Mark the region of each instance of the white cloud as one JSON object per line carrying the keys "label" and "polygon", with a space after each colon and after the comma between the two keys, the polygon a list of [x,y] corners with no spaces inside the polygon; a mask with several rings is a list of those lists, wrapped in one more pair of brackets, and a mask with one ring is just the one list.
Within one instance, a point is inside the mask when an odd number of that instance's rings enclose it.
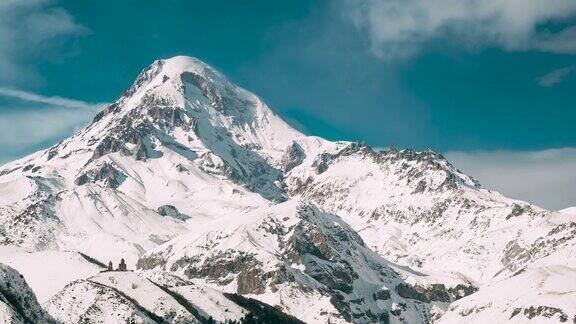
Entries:
{"label": "white cloud", "polygon": [[551,87],[564,81],[564,79],[575,72],[576,72],[576,65],[571,65],[566,67],[554,70],[541,77],[537,80],[539,85],[545,87]]}
{"label": "white cloud", "polygon": [[72,99],[55,96],[44,96],[29,92],[12,88],[0,87],[0,95],[5,96],[11,97],[26,101],[47,104],[56,106],[60,107],[75,108],[81,108],[85,109],[94,110],[101,108],[108,103],[90,103],[83,101]]}
{"label": "white cloud", "polygon": [[429,42],[439,38],[457,39],[460,43],[472,47],[497,46],[510,51],[536,50],[560,53],[576,53],[576,28],[571,26],[555,33],[537,30],[544,24],[550,22],[561,23],[567,21],[576,14],[576,1],[572,0],[391,0],[347,0],[346,10],[351,16],[354,23],[359,29],[368,33],[374,54],[386,58],[395,58],[415,55]]}
{"label": "white cloud", "polygon": [[[28,88],[41,79],[34,69],[40,63],[49,62],[71,56],[70,40],[87,33],[87,29],[76,22],[69,12],[60,7],[52,0],[0,0],[0,84],[13,86],[25,84]],[[48,97],[11,88],[0,87],[0,96],[15,98],[21,101],[14,105],[0,107],[0,163],[13,159],[40,148],[39,146],[49,145],[71,133],[78,127],[89,121],[102,104],[94,104],[76,100],[58,97]]]}
{"label": "white cloud", "polygon": [[556,33],[540,33],[535,39],[532,43],[533,47],[539,50],[546,52],[558,53],[563,54],[576,54],[576,26],[572,26],[565,29],[560,32]]}
{"label": "white cloud", "polygon": [[0,72],[0,82],[7,84],[15,84],[27,82],[32,79],[39,79],[33,68],[34,64],[29,63],[41,61],[49,61],[57,57],[69,55],[70,51],[63,46],[69,38],[85,34],[87,29],[75,22],[74,18],[65,10],[56,6],[52,0],[1,0],[0,5]]}
{"label": "white cloud", "polygon": [[95,104],[73,99],[58,97],[49,97],[14,89],[8,89],[0,87],[0,95],[18,99],[24,102],[19,106],[10,105],[10,109],[0,109],[0,163],[9,161],[42,148],[41,146],[48,146],[69,135],[85,124],[106,104],[102,103]]}
{"label": "white cloud", "polygon": [[445,155],[454,165],[464,172],[477,178],[486,188],[496,190],[507,196],[526,201],[551,209],[560,209],[576,205],[576,148],[564,148],[538,151],[519,152],[515,151],[449,152]]}
{"label": "white cloud", "polygon": [[92,111],[80,110],[70,111],[69,109],[55,108],[50,109],[40,109],[20,111],[15,111],[0,114],[0,145],[2,148],[0,154],[8,154],[14,151],[25,151],[29,147],[37,145],[44,142],[49,142],[73,131],[91,119],[94,115]]}

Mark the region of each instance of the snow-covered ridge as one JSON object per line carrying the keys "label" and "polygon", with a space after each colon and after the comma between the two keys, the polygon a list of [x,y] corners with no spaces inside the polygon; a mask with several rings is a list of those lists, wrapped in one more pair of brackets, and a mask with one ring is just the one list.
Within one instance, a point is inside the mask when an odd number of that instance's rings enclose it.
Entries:
{"label": "snow-covered ridge", "polygon": [[[170,271],[182,277],[226,291],[255,295],[260,299],[279,308],[287,313],[296,314],[306,322],[346,321],[357,322],[384,322],[390,319],[389,309],[395,304],[403,304],[402,317],[409,322],[421,322],[426,320],[427,307],[406,297],[414,292],[414,285],[402,278],[407,278],[434,281],[406,268],[398,268],[382,259],[367,248],[361,238],[349,226],[336,216],[323,213],[314,206],[296,200],[292,200],[268,208],[256,210],[237,220],[223,219],[172,241],[148,253],[139,260],[138,268],[153,273],[157,271]],[[433,301],[448,302],[462,297],[454,290],[438,286],[438,292],[444,296]],[[474,291],[475,287],[465,280],[455,279],[461,289]]]}
{"label": "snow-covered ridge", "polygon": [[[95,319],[106,315],[61,312],[55,307],[80,296],[107,297],[77,307],[122,307],[122,319],[155,320],[125,296],[100,285],[109,277],[94,275],[95,266],[83,262],[76,251],[103,262],[125,258],[130,269],[136,269],[156,283],[171,275],[199,285],[199,289],[177,289],[207,309],[219,308],[201,297],[200,290],[220,300],[222,291],[244,294],[277,307],[307,322],[373,322],[412,323],[436,321],[457,322],[471,309],[478,310],[478,322],[498,313],[500,317],[517,320],[527,317],[552,320],[547,307],[560,309],[555,314],[570,317],[570,300],[546,293],[544,286],[530,286],[527,296],[549,296],[537,303],[518,302],[513,293],[498,288],[515,284],[517,277],[538,280],[546,270],[555,272],[554,282],[570,277],[576,266],[576,222],[572,212],[551,212],[528,203],[507,198],[482,186],[473,178],[461,172],[437,152],[392,149],[378,152],[361,143],[335,142],[305,135],[291,128],[257,96],[235,85],[221,73],[197,59],[181,56],[157,61],[144,70],[120,98],[97,114],[92,123],[57,145],[0,167],[0,239],[4,245],[25,250],[0,254],[0,260],[19,269],[44,301],[60,289],[49,310],[58,317],[75,323],[77,315]],[[43,290],[37,284],[43,276],[29,268],[35,262],[55,260],[78,265],[78,271],[68,277],[53,276],[58,284]],[[194,321],[194,317],[175,305],[174,314]],[[135,275],[117,274],[132,283],[143,279]],[[492,291],[503,296],[487,302]],[[506,306],[483,307],[490,302]],[[56,272],[57,262],[46,269]]]}

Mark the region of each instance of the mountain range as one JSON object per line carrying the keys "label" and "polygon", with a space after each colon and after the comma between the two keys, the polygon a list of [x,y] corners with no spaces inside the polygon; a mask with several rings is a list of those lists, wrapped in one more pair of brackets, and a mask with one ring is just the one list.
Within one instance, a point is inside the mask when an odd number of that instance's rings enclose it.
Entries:
{"label": "mountain range", "polygon": [[[195,58],[181,56],[153,62],[118,99],[97,114],[89,125],[52,147],[0,167],[0,319],[10,323],[189,323],[234,322],[297,323],[548,323],[576,322],[576,211],[550,211],[531,204],[509,198],[483,187],[476,179],[463,173],[437,152],[391,148],[377,151],[364,143],[328,140],[306,135],[288,125],[257,96],[229,81],[224,75]],[[116,264],[124,258],[129,271],[108,271],[108,261]]]}

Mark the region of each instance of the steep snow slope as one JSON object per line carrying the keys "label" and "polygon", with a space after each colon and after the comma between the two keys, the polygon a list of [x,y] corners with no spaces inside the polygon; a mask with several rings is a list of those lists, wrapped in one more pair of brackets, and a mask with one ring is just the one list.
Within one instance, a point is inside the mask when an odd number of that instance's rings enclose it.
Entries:
{"label": "steep snow slope", "polygon": [[245,317],[249,312],[227,298],[219,291],[208,287],[191,284],[187,284],[182,286],[168,288],[183,297],[191,303],[202,317],[207,318],[211,317],[215,320],[220,322],[233,321],[238,321]]}
{"label": "steep snow slope", "polygon": [[224,322],[228,320],[235,321],[239,321],[245,317],[250,312],[246,309],[240,306],[227,297],[220,291],[204,285],[199,285],[168,272],[160,271],[137,271],[139,275],[148,279],[157,285],[163,287],[164,291],[176,295],[180,299],[184,299],[197,311],[198,317],[202,317],[205,319],[212,317],[214,320]]}
{"label": "steep snow slope", "polygon": [[0,246],[0,262],[17,270],[23,275],[30,287],[34,292],[39,302],[43,303],[49,298],[57,293],[69,283],[78,279],[86,278],[98,273],[102,270],[102,267],[88,260],[80,254],[76,252],[64,251],[43,251],[35,252],[12,246]]}
{"label": "steep snow slope", "polygon": [[45,305],[47,311],[51,314],[61,323],[72,324],[85,322],[90,323],[158,323],[159,318],[122,293],[113,288],[97,284],[87,280],[79,280],[73,282],[68,285],[60,292],[47,301]]}

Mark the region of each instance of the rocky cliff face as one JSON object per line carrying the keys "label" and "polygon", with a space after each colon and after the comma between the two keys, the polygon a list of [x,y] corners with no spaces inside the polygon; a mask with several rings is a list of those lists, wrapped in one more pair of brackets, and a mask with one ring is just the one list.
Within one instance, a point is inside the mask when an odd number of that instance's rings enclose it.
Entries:
{"label": "rocky cliff face", "polygon": [[[293,196],[300,197],[342,217],[357,231],[367,244],[382,256],[397,262],[421,269],[442,269],[464,273],[478,281],[488,281],[492,278],[509,275],[567,242],[572,242],[570,231],[572,221],[558,213],[552,213],[532,205],[503,197],[497,193],[482,188],[476,180],[460,172],[440,155],[429,151],[420,153],[409,150],[392,150],[375,152],[368,146],[352,143],[334,153],[323,153],[302,163],[286,175],[285,182],[288,192]],[[525,227],[534,228],[526,232]]]}
{"label": "rocky cliff face", "polygon": [[[416,297],[409,294],[403,296],[398,287],[412,287],[405,278],[423,278],[422,274],[389,263],[367,248],[361,237],[337,216],[324,213],[314,206],[297,200],[293,200],[246,214],[240,219],[225,219],[183,236],[147,253],[139,260],[137,267],[147,272],[169,271],[191,280],[196,280],[223,290],[252,295],[276,305],[286,312],[296,314],[303,305],[311,311],[299,315],[304,321],[321,322],[331,321],[352,322],[394,322],[428,322],[429,306],[418,302]],[[449,297],[433,301],[448,302],[454,299],[446,287],[437,285],[438,294]],[[460,298],[477,289],[469,282],[461,279],[460,284],[465,292]],[[395,314],[389,313],[393,304],[404,306]]]}
{"label": "rocky cliff face", "polygon": [[[379,152],[362,143],[334,142],[304,135],[288,126],[258,97],[228,81],[221,73],[193,58],[179,57],[153,62],[116,101],[101,111],[88,126],[51,148],[0,167],[0,238],[3,243],[34,250],[75,250],[99,260],[126,258],[129,269],[137,269],[151,278],[163,277],[167,272],[220,291],[249,295],[309,322],[381,322],[419,323],[452,317],[453,305],[462,305],[524,272],[543,267],[575,267],[574,246],[576,232],[573,214],[550,212],[528,203],[509,199],[482,187],[476,180],[462,173],[438,153],[391,149]],[[72,295],[109,296],[97,302],[108,307],[126,305],[123,319],[137,318],[145,322],[151,318],[125,298],[89,281],[80,280],[60,294],[62,301]],[[519,312],[533,317],[548,313],[537,305],[518,305]],[[550,301],[548,307],[556,307],[570,317],[567,305]],[[535,286],[532,291],[536,296],[544,288]]]}
{"label": "rocky cliff face", "polygon": [[13,268],[0,264],[0,320],[4,323],[57,323],[40,305],[32,291],[21,274]]}

